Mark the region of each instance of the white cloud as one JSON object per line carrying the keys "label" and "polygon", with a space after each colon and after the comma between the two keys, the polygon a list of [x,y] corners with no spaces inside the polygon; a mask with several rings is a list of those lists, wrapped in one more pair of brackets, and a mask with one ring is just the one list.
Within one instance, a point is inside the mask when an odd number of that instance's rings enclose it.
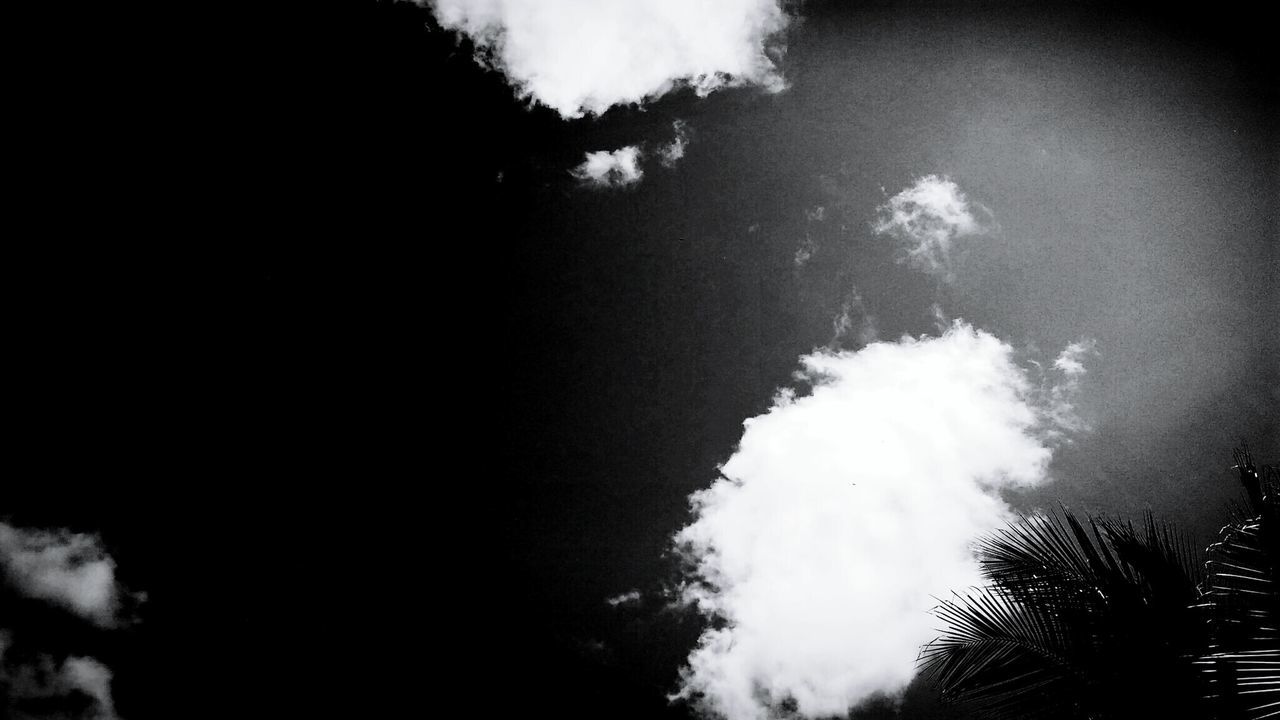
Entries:
{"label": "white cloud", "polygon": [[801,269],[808,264],[817,248],[816,243],[806,231],[805,238],[797,249],[793,257],[793,265],[797,270]]}
{"label": "white cloud", "polygon": [[677,119],[673,124],[674,139],[669,143],[659,147],[658,154],[663,167],[673,168],[679,160],[683,158],[689,140],[686,123]]}
{"label": "white cloud", "polygon": [[952,253],[956,238],[987,233],[990,229],[990,212],[980,204],[969,201],[956,184],[945,176],[927,175],[916,180],[914,184],[895,195],[877,209],[878,217],[873,226],[874,232],[896,238],[905,252],[902,260],[923,271],[949,281],[953,280]]}
{"label": "white cloud", "polygon": [[1076,401],[1080,391],[1081,380],[1086,373],[1084,362],[1088,357],[1099,355],[1095,339],[1087,338],[1070,344],[1058,356],[1052,365],[1062,378],[1052,382],[1046,381],[1042,396],[1041,404],[1044,423],[1050,436],[1056,438],[1065,438],[1071,433],[1080,432],[1090,428],[1076,410]]}
{"label": "white cloud", "polygon": [[631,590],[631,591],[607,598],[605,602],[612,607],[617,607],[621,605],[628,605],[638,603],[641,598],[641,593],[637,590]]}
{"label": "white cloud", "polygon": [[848,342],[857,347],[869,344],[877,339],[878,333],[876,318],[868,311],[860,294],[855,287],[842,305],[840,313],[832,321],[833,335],[827,346],[831,349],[839,349]]}
{"label": "white cloud", "polygon": [[1055,360],[1054,367],[1060,370],[1069,378],[1075,378],[1083,375],[1086,371],[1083,361],[1086,356],[1096,353],[1096,341],[1089,339],[1084,339],[1067,346]]}
{"label": "white cloud", "polygon": [[939,302],[933,302],[930,307],[930,312],[934,321],[934,325],[937,329],[939,334],[944,333],[951,322],[946,313]]}
{"label": "white cloud", "polygon": [[430,6],[442,26],[469,35],[483,53],[483,61],[502,71],[520,95],[553,109],[566,119],[605,112],[609,107],[653,99],[681,86],[693,87],[701,96],[724,87],[756,85],[775,92],[785,85],[771,57],[782,51],[776,40],[790,20],[777,0],[478,0],[416,0]]}
{"label": "white cloud", "polygon": [[629,185],[640,181],[644,174],[639,165],[641,154],[637,146],[627,146],[613,151],[588,152],[582,164],[570,171],[573,176],[586,183],[598,187],[617,187]]}
{"label": "white cloud", "polygon": [[735,720],[762,720],[787,702],[803,717],[838,716],[875,695],[898,693],[912,680],[920,647],[935,636],[929,609],[948,592],[978,584],[981,578],[970,548],[974,538],[1009,521],[1012,512],[999,495],[1003,489],[1044,483],[1052,450],[1043,427],[1045,417],[1036,386],[1014,360],[1011,346],[958,320],[940,336],[874,343],[854,352],[818,351],[805,357],[798,377],[814,384],[810,395],[781,390],[771,411],[747,421],[738,449],[721,469],[723,477],[690,498],[696,518],[675,537],[689,563],[684,598],[716,621],[703,633],[682,674],[682,697],[693,699],[703,711]]}
{"label": "white cloud", "polygon": [[95,700],[96,707],[91,716],[103,720],[117,718],[110,690],[112,674],[107,667],[93,658],[85,657],[70,657],[61,666],[62,682],[69,688],[81,691]]}
{"label": "white cloud", "polygon": [[[0,631],[0,684],[8,690],[0,708],[6,711],[6,717],[21,718],[49,717],[47,704],[48,700],[65,701],[67,714],[58,716],[74,717],[78,720],[118,720],[110,688],[112,673],[105,665],[93,658],[74,656],[58,661],[46,654],[37,655],[31,662],[21,663],[5,662],[5,655],[12,642],[7,632]],[[31,707],[41,707],[38,715],[27,710]],[[77,700],[77,695],[85,698],[88,703]]]}
{"label": "white cloud", "polygon": [[62,530],[51,531],[16,528],[0,521],[0,566],[6,579],[21,593],[58,604],[102,627],[114,627],[124,622],[122,601],[140,599],[126,594],[116,581],[114,560],[101,548],[97,537]]}

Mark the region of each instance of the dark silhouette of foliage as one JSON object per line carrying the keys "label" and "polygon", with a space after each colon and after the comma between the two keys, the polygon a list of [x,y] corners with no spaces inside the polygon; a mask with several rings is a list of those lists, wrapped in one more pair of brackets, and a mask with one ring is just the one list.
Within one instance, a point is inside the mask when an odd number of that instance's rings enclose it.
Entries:
{"label": "dark silhouette of foliage", "polygon": [[1277,566],[1280,561],[1280,473],[1266,465],[1260,471],[1246,447],[1235,451],[1235,459],[1245,491],[1247,507],[1245,514],[1223,528],[1207,552],[1207,575],[1200,607],[1205,611],[1210,643],[1197,664],[1208,678],[1215,717],[1225,720],[1280,718],[1280,578]]}
{"label": "dark silhouette of foliage", "polygon": [[1065,508],[1058,514],[1025,518],[979,543],[979,557],[988,586],[941,604],[935,612],[949,627],[921,652],[922,673],[940,686],[944,697],[970,707],[985,719],[1026,718],[1194,717],[1201,696],[1200,677],[1192,663],[1197,649],[1204,647],[1205,634],[1192,607],[1198,597],[1199,565],[1191,546],[1172,529],[1147,516],[1141,528],[1115,519],[1079,518]]}
{"label": "dark silhouette of foliage", "polygon": [[1023,718],[1103,720],[1108,718],[1173,717],[1255,720],[1280,717],[1280,597],[1277,593],[1278,477],[1271,467],[1258,472],[1245,449],[1236,457],[1248,500],[1248,511],[1221,531],[1219,540],[1208,548],[1203,570],[1191,545],[1172,528],[1147,514],[1140,526],[1112,518],[1078,518],[1068,510],[1024,519],[980,541],[977,550],[987,586],[942,602],[934,611],[948,626],[921,651],[921,673],[939,687],[944,697],[992,720]]}

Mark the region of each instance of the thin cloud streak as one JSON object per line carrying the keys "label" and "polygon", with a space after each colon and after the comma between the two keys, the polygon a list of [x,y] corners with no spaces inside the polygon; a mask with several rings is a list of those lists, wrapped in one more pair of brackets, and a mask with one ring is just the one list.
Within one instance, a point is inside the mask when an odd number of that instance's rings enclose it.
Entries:
{"label": "thin cloud streak", "polygon": [[632,590],[609,598],[604,601],[612,607],[618,607],[624,605],[630,605],[638,603],[641,599],[642,595],[639,590]]}
{"label": "thin cloud streak", "polygon": [[1070,443],[1071,436],[1091,429],[1089,425],[1076,410],[1077,398],[1081,390],[1083,379],[1087,371],[1085,360],[1100,354],[1095,339],[1084,338],[1067,346],[1055,359],[1053,366],[1059,377],[1047,383],[1047,390],[1043,392],[1041,404],[1044,424],[1050,437]]}

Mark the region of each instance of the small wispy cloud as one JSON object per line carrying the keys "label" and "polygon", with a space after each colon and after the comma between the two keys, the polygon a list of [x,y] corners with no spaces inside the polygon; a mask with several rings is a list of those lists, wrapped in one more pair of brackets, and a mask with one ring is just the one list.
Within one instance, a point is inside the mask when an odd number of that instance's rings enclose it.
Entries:
{"label": "small wispy cloud", "polygon": [[980,204],[970,201],[961,191],[955,182],[944,176],[928,175],[920,178],[877,208],[877,218],[872,225],[874,232],[896,239],[904,253],[900,260],[926,273],[937,276],[948,282],[954,279],[952,255],[957,238],[984,234],[992,229],[991,212]]}
{"label": "small wispy cloud", "polygon": [[605,602],[612,607],[617,607],[623,605],[628,605],[638,603],[642,596],[639,590],[631,590],[631,591],[607,598]]}
{"label": "small wispy cloud", "polygon": [[[735,453],[720,469],[721,477],[690,498],[695,519],[674,537],[687,562],[683,598],[712,620],[686,661],[680,694],[706,713],[731,720],[764,720],[780,716],[814,718],[841,716],[868,699],[900,693],[914,677],[919,648],[936,634],[928,612],[936,597],[982,581],[970,548],[973,538],[1002,526],[1014,514],[1000,494],[1006,489],[1044,484],[1055,445],[1044,424],[1051,421],[1031,374],[1016,362],[1014,348],[988,333],[956,320],[941,335],[876,342],[854,351],[822,349],[802,358],[798,378],[813,386],[808,396],[783,388],[767,413],[747,420]],[[856,313],[857,295],[850,300],[850,314]]]}
{"label": "small wispy cloud", "polygon": [[92,535],[61,530],[21,529],[0,521],[0,569],[8,582],[20,593],[57,604],[101,627],[115,627],[127,622],[126,607],[142,600],[142,595],[129,593],[117,582],[114,561],[103,549],[99,539]]}
{"label": "small wispy cloud", "polygon": [[1076,378],[1086,373],[1084,360],[1089,355],[1096,354],[1096,341],[1092,339],[1085,339],[1070,344],[1058,355],[1053,366],[1070,378]]}
{"label": "small wispy cloud", "polygon": [[683,158],[689,141],[689,137],[687,125],[684,121],[676,120],[673,125],[674,138],[668,143],[659,147],[657,153],[661,163],[664,167],[673,168],[679,160]]}
{"label": "small wispy cloud", "polygon": [[503,73],[521,96],[557,111],[565,119],[603,113],[611,107],[648,101],[685,86],[702,96],[727,87],[756,86],[775,93],[786,86],[775,64],[785,48],[780,39],[790,20],[781,0],[704,0],[696,3],[663,0],[415,0],[430,7],[442,27],[468,35],[476,45],[480,62]]}
{"label": "small wispy cloud", "polygon": [[860,347],[875,341],[878,336],[877,320],[867,309],[860,293],[854,288],[843,303],[840,311],[832,322],[833,335],[827,347],[834,350],[850,345]]}
{"label": "small wispy cloud", "polygon": [[802,269],[812,258],[817,249],[816,243],[806,231],[805,237],[794,254],[793,259],[793,265],[798,270]]}
{"label": "small wispy cloud", "polygon": [[573,176],[584,183],[594,187],[622,187],[639,182],[643,176],[643,170],[640,166],[641,152],[637,146],[627,146],[617,150],[588,152],[582,164],[570,171]]}
{"label": "small wispy cloud", "polygon": [[1088,370],[1085,363],[1088,358],[1099,355],[1096,339],[1086,338],[1070,344],[1056,357],[1052,365],[1060,377],[1046,379],[1042,386],[1042,399],[1040,404],[1047,436],[1069,442],[1071,435],[1088,430],[1088,425],[1077,410],[1077,404],[1082,385],[1082,380]]}
{"label": "small wispy cloud", "polygon": [[952,321],[940,303],[932,302],[929,309],[935,327],[939,334],[944,333],[951,324]]}

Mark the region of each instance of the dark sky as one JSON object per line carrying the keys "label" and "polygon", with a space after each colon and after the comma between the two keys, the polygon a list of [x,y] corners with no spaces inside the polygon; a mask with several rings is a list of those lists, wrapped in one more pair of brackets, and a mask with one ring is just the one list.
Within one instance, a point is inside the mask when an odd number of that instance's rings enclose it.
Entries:
{"label": "dark sky", "polygon": [[[469,43],[437,28],[429,12],[405,3],[351,2],[332,9],[305,5],[232,23],[242,30],[176,53],[172,31],[150,53],[109,43],[62,58],[19,86],[21,132],[12,141],[31,262],[14,263],[9,310],[13,467],[0,510],[12,524],[99,531],[126,582],[150,596],[137,626],[117,635],[82,632],[39,609],[5,599],[4,612],[58,649],[94,653],[112,665],[121,717],[268,716],[348,709],[366,717],[401,707],[571,717],[688,717],[663,699],[702,625],[693,614],[665,611],[654,592],[676,578],[670,536],[689,522],[688,495],[708,485],[742,435],[742,420],[763,413],[805,354],[831,340],[833,320],[855,286],[885,337],[933,332],[932,303],[1042,357],[1085,335],[1099,344],[1079,405],[1094,429],[1057,453],[1053,484],[1010,500],[1019,509],[1056,503],[1125,514],[1150,508],[1203,539],[1225,522],[1231,447],[1245,437],[1262,460],[1280,460],[1277,276],[1280,90],[1261,15],[1242,4],[1192,10],[1104,9],[1112,4],[808,3],[788,36],[785,93],[680,91],[646,105],[573,121],[516,99],[502,75],[474,64]],[[951,288],[901,266],[867,224],[888,196],[925,174],[946,174],[994,213],[1001,231],[971,246]],[[568,176],[585,152],[669,139],[676,118],[691,130],[687,155],[671,170],[653,167],[635,188],[596,192]],[[902,717],[950,717],[925,688],[912,687]],[[611,609],[603,600],[635,588],[647,593],[640,605]],[[814,255],[802,269],[794,261],[807,236]]]}

